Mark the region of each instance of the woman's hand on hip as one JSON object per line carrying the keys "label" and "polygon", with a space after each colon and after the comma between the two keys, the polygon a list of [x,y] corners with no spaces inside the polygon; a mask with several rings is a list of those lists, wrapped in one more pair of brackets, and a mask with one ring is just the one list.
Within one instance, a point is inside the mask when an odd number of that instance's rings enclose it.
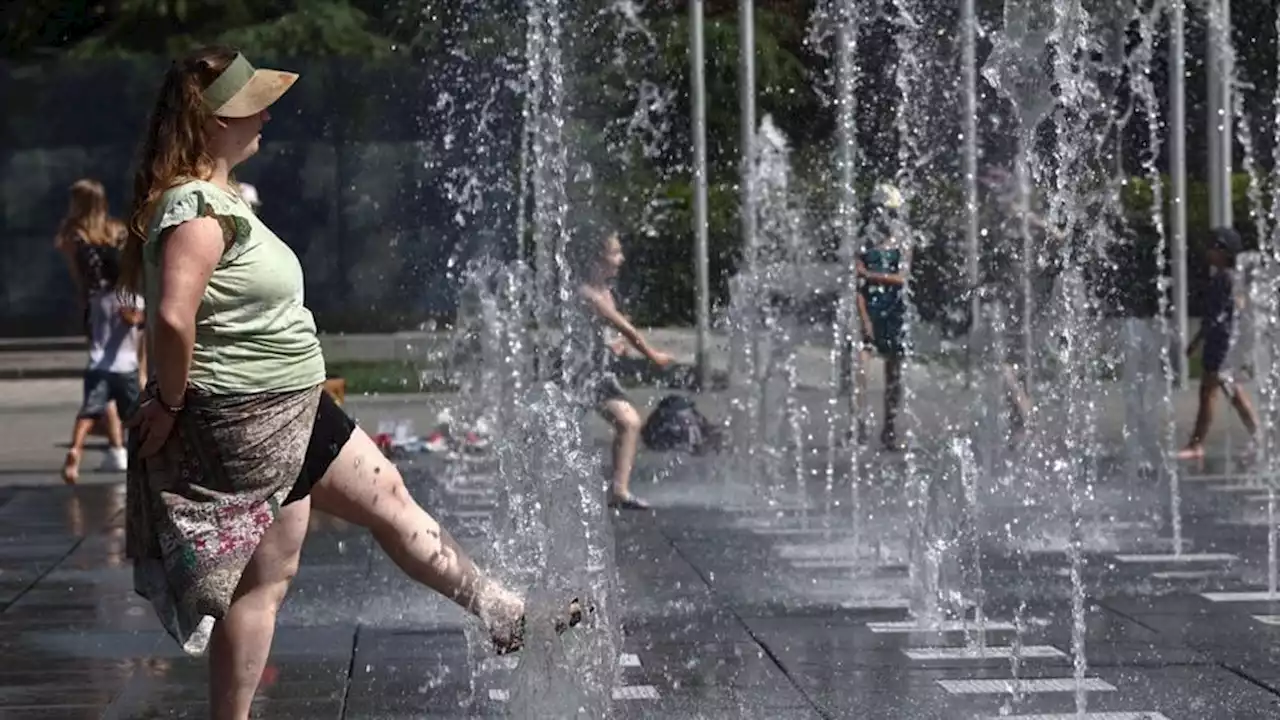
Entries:
{"label": "woman's hand on hip", "polygon": [[139,435],[139,458],[145,458],[154,455],[162,448],[172,432],[177,417],[155,397],[148,397],[125,425],[130,428],[137,428]]}

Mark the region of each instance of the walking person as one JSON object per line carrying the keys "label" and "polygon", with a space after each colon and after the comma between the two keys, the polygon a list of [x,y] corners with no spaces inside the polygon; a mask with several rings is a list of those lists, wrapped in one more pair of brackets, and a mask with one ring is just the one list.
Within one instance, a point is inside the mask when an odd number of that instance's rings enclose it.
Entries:
{"label": "walking person", "polygon": [[[902,236],[899,214],[903,204],[902,194],[893,185],[881,184],[876,187],[873,195],[874,215],[864,230],[864,248],[856,259],[856,274],[859,284],[857,304],[863,340],[858,378],[858,394],[864,406],[867,393],[866,368],[874,354],[883,360],[885,388],[883,425],[880,441],[887,450],[900,452],[903,448],[898,435],[897,421],[902,402],[902,379],[903,363],[907,350],[905,330],[906,314],[905,287],[910,273],[911,249],[908,239]],[[865,418],[858,416],[858,442],[866,442]]]}
{"label": "walking person", "polygon": [[105,190],[99,181],[82,178],[71,186],[68,213],[60,225],[55,245],[66,260],[77,290],[89,343],[88,361],[84,372],[82,403],[74,423],[68,450],[62,468],[62,478],[68,485],[78,482],[85,441],[96,424],[102,423],[108,440],[108,448],[100,469],[107,472],[123,472],[127,465],[120,415],[131,410],[139,395],[141,302],[136,296],[123,297],[115,291],[120,265],[120,244],[124,236],[124,225],[109,215]]}
{"label": "walking person", "polygon": [[[614,432],[608,506],[621,509],[649,509],[650,505],[630,492],[630,479],[639,444],[642,421],[637,409],[627,396],[612,368],[613,361],[631,347],[662,369],[673,361],[672,356],[651,346],[644,337],[617,308],[611,287],[618,277],[624,258],[620,235],[611,232],[601,240],[587,241],[576,264],[581,282],[577,290],[586,327],[575,329],[571,337],[569,382],[585,403],[591,406],[611,424]],[[621,336],[610,340],[610,330]]]}
{"label": "walking person", "polygon": [[[1033,408],[1017,366],[1008,360],[1008,355],[1002,355],[998,363],[998,372],[1003,396],[1010,413],[1011,425],[1008,441],[1011,447],[1019,447],[1025,439]],[[998,300],[1004,292],[1002,287],[1005,283],[990,282],[978,287],[979,303],[988,303]],[[1006,323],[1003,332],[1003,345],[1007,352],[1011,345],[1016,357],[1021,355],[1016,349],[1021,346],[1022,333],[1016,330],[1010,330],[1009,326],[1015,324],[1002,321]],[[977,342],[973,333],[977,320],[971,317],[969,321],[970,343]],[[990,312],[985,307],[983,313]]]}
{"label": "walking person", "polygon": [[1005,309],[1003,333],[1005,353],[999,371],[1012,418],[1011,446],[1020,446],[1024,441],[1035,410],[1029,390],[1035,372],[1034,341],[1037,326],[1042,325],[1062,271],[1065,234],[1049,225],[1041,213],[1020,208],[1021,191],[1014,176],[1001,168],[992,168],[981,178],[988,195],[982,207],[992,243],[984,273],[984,283],[979,292]]}
{"label": "walking person", "polygon": [[[481,619],[499,653],[515,651],[524,643],[524,600],[479,570],[447,532],[409,495],[399,472],[322,388],[326,367],[312,316],[304,304],[302,267],[293,251],[259,220],[235,188],[232,170],[257,152],[268,110],[296,81],[295,73],[256,69],[236,51],[217,47],[199,50],[171,65],[154,107],[135,178],[129,237],[122,258],[121,287],[145,295],[151,374],[138,411],[132,416],[127,504],[127,554],[134,562],[135,591],[151,601],[166,628],[190,654],[208,652],[211,716],[217,720],[245,720],[270,651],[277,613],[296,570],[312,507],[366,528],[401,570]],[[577,623],[584,609],[570,601],[555,622],[557,631]]]}
{"label": "walking person", "polygon": [[1210,280],[1200,328],[1188,345],[1187,356],[1191,358],[1197,350],[1202,350],[1202,374],[1197,415],[1189,443],[1176,455],[1180,459],[1202,459],[1205,454],[1204,443],[1212,424],[1216,394],[1220,389],[1230,400],[1251,438],[1255,437],[1259,426],[1257,413],[1247,391],[1231,376],[1228,358],[1235,340],[1237,299],[1234,285],[1236,260],[1243,248],[1240,236],[1233,228],[1217,228],[1212,231],[1207,253]]}

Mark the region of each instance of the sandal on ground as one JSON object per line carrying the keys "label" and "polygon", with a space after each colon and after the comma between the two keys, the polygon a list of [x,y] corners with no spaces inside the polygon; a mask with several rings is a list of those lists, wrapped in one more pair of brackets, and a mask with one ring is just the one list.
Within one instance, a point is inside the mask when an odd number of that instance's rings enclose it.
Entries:
{"label": "sandal on ground", "polygon": [[631,510],[647,510],[651,509],[651,505],[645,501],[630,494],[625,495],[611,494],[608,504],[608,508],[613,508]]}
{"label": "sandal on ground", "polygon": [[61,476],[65,483],[69,485],[73,485],[77,483],[79,478],[79,468],[81,457],[81,452],[77,450],[69,450],[65,458],[61,472]]}
{"label": "sandal on ground", "polygon": [[[520,651],[524,646],[526,630],[526,617],[522,615],[513,627],[494,631],[491,635],[491,640],[495,651],[498,656],[504,656]],[[593,615],[595,610],[594,605],[581,603],[576,597],[568,605],[567,617],[557,617],[554,621],[554,628],[557,635],[562,634],[569,629],[577,626],[582,623],[584,617]]]}

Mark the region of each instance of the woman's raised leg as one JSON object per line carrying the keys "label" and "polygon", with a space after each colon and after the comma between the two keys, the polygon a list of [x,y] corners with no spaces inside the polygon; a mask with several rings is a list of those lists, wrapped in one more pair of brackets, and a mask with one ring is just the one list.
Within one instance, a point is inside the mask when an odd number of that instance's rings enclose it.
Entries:
{"label": "woman's raised leg", "polygon": [[361,429],[356,428],[323,477],[311,490],[313,506],[326,513],[369,529],[378,543],[395,563],[411,577],[447,597],[482,620],[491,631],[515,625],[523,614],[523,600],[477,570],[471,559],[442,526],[423,509],[410,495],[399,472]]}

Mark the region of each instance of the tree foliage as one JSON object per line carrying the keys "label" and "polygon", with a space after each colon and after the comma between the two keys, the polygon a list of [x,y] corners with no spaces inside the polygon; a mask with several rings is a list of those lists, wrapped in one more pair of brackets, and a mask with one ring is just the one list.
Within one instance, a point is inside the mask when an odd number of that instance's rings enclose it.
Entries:
{"label": "tree foliage", "polygon": [[386,30],[394,28],[400,15],[386,3],[357,0],[101,0],[100,1],[11,3],[6,11],[5,41],[0,53],[6,60],[28,61],[65,53],[80,59],[137,55],[175,55],[201,44],[216,43],[232,44],[256,54],[281,55],[337,55],[375,57],[389,52],[393,43]]}
{"label": "tree foliage", "polygon": [[[66,56],[80,60],[128,56],[172,56],[211,41],[240,47],[253,57],[345,57],[360,61],[412,60],[432,78],[430,92],[460,97],[477,87],[475,103],[498,98],[515,118],[524,68],[525,0],[32,0],[9,1],[0,12],[0,60],[19,64]],[[595,210],[645,240],[628,250],[636,292],[647,294],[637,314],[650,322],[682,318],[691,304],[664,298],[690,298],[692,207],[688,4],[685,0],[560,0],[567,13],[588,19],[567,34],[573,141],[591,146]],[[809,22],[820,0],[755,0],[757,110],[771,116],[792,142],[797,187],[812,187],[811,205],[827,203],[834,122],[829,97],[830,57],[811,43]],[[719,286],[733,270],[738,242],[737,191],[740,146],[738,1],[706,0],[705,42],[712,277]],[[898,161],[894,116],[902,90],[893,83],[900,24],[893,1],[854,3],[874,16],[860,39],[859,127],[864,179],[890,172]],[[1233,4],[1238,73],[1249,117],[1270,118],[1277,80],[1275,58],[1276,2],[1244,2]],[[949,88],[958,65],[953,4],[916,2],[932,16],[930,81]],[[1190,3],[1188,23],[1188,116],[1193,132],[1202,135],[1205,37],[1203,12]],[[980,113],[984,163],[999,164],[1010,149],[994,96],[987,87]],[[945,209],[958,207],[954,169],[946,167],[917,182],[941,198],[929,206],[943,234],[957,232]],[[1128,13],[1148,1],[1087,0],[1086,9],[1112,19],[1116,36],[1133,35]],[[1147,140],[1144,118],[1132,120],[1121,159],[1129,173],[1137,173]],[[978,15],[985,31],[998,30],[1008,0],[978,0]],[[1161,42],[1151,72],[1157,96],[1165,96],[1167,47]],[[933,116],[955,119],[960,108],[924,95]],[[1256,155],[1271,157],[1271,132],[1255,123]],[[1191,175],[1203,170],[1203,141],[1189,141]],[[978,43],[979,62],[986,61],[995,33],[984,32]],[[925,141],[946,155],[946,141],[935,136]],[[1194,193],[1190,198],[1194,219],[1203,199]],[[478,114],[475,104],[456,112]],[[459,163],[485,162],[477,155]]]}

